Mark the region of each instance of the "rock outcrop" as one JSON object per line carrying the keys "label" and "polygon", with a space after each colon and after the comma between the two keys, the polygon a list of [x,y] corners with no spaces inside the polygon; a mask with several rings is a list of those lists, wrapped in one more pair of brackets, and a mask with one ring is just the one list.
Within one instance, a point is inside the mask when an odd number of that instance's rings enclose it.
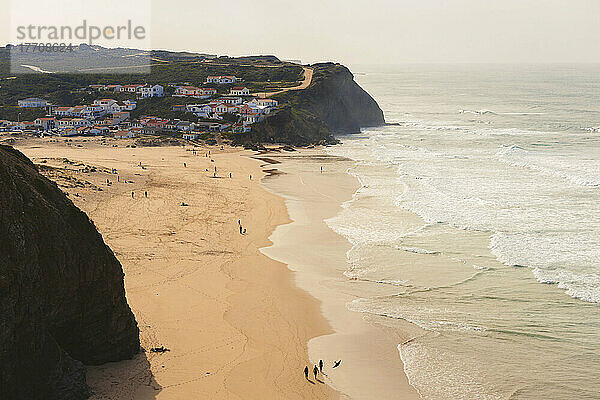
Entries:
{"label": "rock outcrop", "polygon": [[311,65],[314,71],[312,84],[306,89],[299,91],[290,91],[278,96],[281,101],[288,102],[294,107],[304,110],[321,118],[333,133],[338,134],[358,133],[362,128],[383,125],[385,121],[383,112],[372,97],[354,81],[354,77],[348,68],[339,64],[326,63]]}
{"label": "rock outcrop", "polygon": [[0,397],[4,400],[22,399],[67,400],[86,399],[90,393],[85,381],[85,364],[94,365],[131,358],[139,351],[139,329],[125,297],[122,267],[85,213],[80,210],[50,181],[39,174],[34,164],[18,151],[6,146],[0,146]]}
{"label": "rock outcrop", "polygon": [[344,65],[329,63],[311,65],[314,71],[312,83],[305,90],[288,91],[272,97],[292,110],[285,109],[259,123],[253,125],[251,134],[234,136],[234,140],[241,143],[256,142],[268,143],[273,142],[297,145],[335,143],[334,134],[341,134],[358,133],[362,128],[383,125],[385,121],[383,112],[373,98],[355,82],[352,74]]}

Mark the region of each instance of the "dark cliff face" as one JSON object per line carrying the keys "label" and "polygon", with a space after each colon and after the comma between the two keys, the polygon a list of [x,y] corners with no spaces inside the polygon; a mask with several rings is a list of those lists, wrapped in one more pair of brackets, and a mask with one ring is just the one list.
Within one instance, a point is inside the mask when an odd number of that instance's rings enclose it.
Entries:
{"label": "dark cliff face", "polygon": [[310,66],[314,69],[313,81],[307,89],[300,91],[284,93],[282,99],[286,98],[293,106],[301,108],[321,118],[333,133],[337,134],[352,133],[359,133],[361,128],[381,125],[385,123],[383,112],[372,97],[354,81],[354,77],[347,67],[339,64],[326,63]]}
{"label": "dark cliff face", "polygon": [[2,399],[83,399],[89,395],[83,364],[93,365],[130,358],[139,351],[139,333],[137,324],[125,298],[122,267],[86,215],[81,211],[50,181],[39,174],[35,166],[22,154],[8,146],[0,146],[0,391]]}
{"label": "dark cliff face", "polygon": [[272,97],[289,107],[268,118],[264,121],[253,125],[252,132],[248,134],[234,136],[233,140],[237,143],[259,142],[268,143],[275,142],[295,145],[318,144],[328,144],[335,143],[334,134],[358,133],[363,128],[381,125],[385,123],[384,114],[374,99],[354,81],[352,73],[342,65],[330,63],[313,65],[314,75],[310,86],[304,90],[290,91]]}
{"label": "dark cliff face", "polygon": [[288,106],[283,109],[278,111],[262,122],[259,125],[251,134],[237,135],[237,139],[252,139],[240,142],[243,143],[254,142],[267,143],[281,143],[290,144],[298,146],[304,146],[317,143],[322,144],[330,144],[335,142],[332,133],[323,120],[316,116]]}

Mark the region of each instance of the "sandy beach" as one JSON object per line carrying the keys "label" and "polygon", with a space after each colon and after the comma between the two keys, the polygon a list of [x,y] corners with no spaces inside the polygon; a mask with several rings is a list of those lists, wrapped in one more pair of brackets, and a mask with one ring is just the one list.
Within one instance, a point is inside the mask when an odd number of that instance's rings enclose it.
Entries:
{"label": "sandy beach", "polygon": [[283,153],[270,155],[280,173],[263,179],[264,186],[270,191],[284,198],[292,223],[278,226],[270,238],[274,245],[262,250],[267,255],[288,265],[295,272],[296,284],[321,302],[321,310],[335,332],[313,338],[309,343],[309,356],[314,363],[321,358],[329,359],[343,358],[343,368],[329,370],[330,384],[344,395],[354,399],[420,399],[419,395],[409,383],[403,371],[403,365],[397,350],[398,345],[425,333],[419,327],[402,320],[390,320],[371,314],[349,311],[346,305],[361,294],[382,295],[396,293],[398,288],[391,286],[384,291],[379,285],[347,277],[344,273],[348,268],[346,254],[352,247],[348,240],[335,232],[326,224],[327,219],[334,217],[341,211],[343,203],[349,201],[360,185],[357,179],[346,172],[355,162],[342,157],[330,156],[321,149],[306,149],[291,153]]}
{"label": "sandy beach", "polygon": [[[340,396],[325,384],[305,381],[303,370],[309,363],[306,344],[311,338],[332,332],[315,299],[294,285],[294,275],[286,266],[263,255],[258,249],[270,245],[268,238],[276,226],[290,222],[283,199],[267,192],[260,185],[263,161],[251,158],[252,153],[233,149],[201,148],[194,154],[191,147],[125,148],[126,142],[109,140],[105,145],[98,139],[16,141],[15,147],[42,166],[46,175],[57,181],[77,206],[87,213],[123,265],[127,298],[140,327],[143,352],[133,360],[88,368],[88,382],[94,392],[93,399],[162,399],[203,398],[234,399],[248,398],[323,399]],[[150,349],[162,346],[170,351],[154,353]],[[240,235],[238,219],[247,233]]]}

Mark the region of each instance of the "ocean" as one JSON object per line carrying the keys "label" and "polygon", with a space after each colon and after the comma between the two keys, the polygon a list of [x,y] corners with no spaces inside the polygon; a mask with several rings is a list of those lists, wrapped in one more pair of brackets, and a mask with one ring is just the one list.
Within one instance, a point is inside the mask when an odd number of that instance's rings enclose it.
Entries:
{"label": "ocean", "polygon": [[329,154],[354,160],[348,171],[362,185],[338,215],[325,222],[352,244],[344,274],[348,278],[381,286],[381,296],[367,291],[346,305],[350,310],[385,317],[393,327],[395,320],[405,320],[422,327],[425,333],[397,346],[410,382],[424,399],[600,399],[600,65],[478,65],[412,66],[390,67],[354,66],[355,80],[378,101],[390,125],[340,137],[341,145],[327,148]]}

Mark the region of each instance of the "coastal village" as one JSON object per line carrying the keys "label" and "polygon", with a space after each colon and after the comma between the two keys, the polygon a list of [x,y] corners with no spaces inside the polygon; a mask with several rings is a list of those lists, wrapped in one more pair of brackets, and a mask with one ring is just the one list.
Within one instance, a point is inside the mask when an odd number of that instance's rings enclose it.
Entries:
{"label": "coastal village", "polygon": [[[190,140],[194,140],[205,134],[234,133],[244,133],[252,131],[252,125],[263,120],[273,114],[279,107],[278,101],[259,94],[253,94],[249,88],[243,84],[243,79],[235,76],[208,76],[204,84],[198,87],[187,84],[171,84],[167,89],[157,84],[128,84],[90,85],[80,90],[106,94],[106,98],[95,100],[89,104],[66,106],[51,103],[41,98],[27,98],[18,101],[18,108],[37,109],[45,109],[46,116],[30,121],[16,121],[0,120],[0,132],[16,132],[42,135],[71,136],[111,136],[117,139],[133,138],[145,134],[164,134]],[[158,115],[144,115],[133,119],[131,113],[138,107],[138,103],[153,98],[161,98],[166,96],[182,99],[181,103],[170,106],[170,111],[189,116],[185,119],[178,118],[172,119],[162,117]],[[113,99],[117,93],[119,98],[130,95],[128,99],[122,100]]]}

